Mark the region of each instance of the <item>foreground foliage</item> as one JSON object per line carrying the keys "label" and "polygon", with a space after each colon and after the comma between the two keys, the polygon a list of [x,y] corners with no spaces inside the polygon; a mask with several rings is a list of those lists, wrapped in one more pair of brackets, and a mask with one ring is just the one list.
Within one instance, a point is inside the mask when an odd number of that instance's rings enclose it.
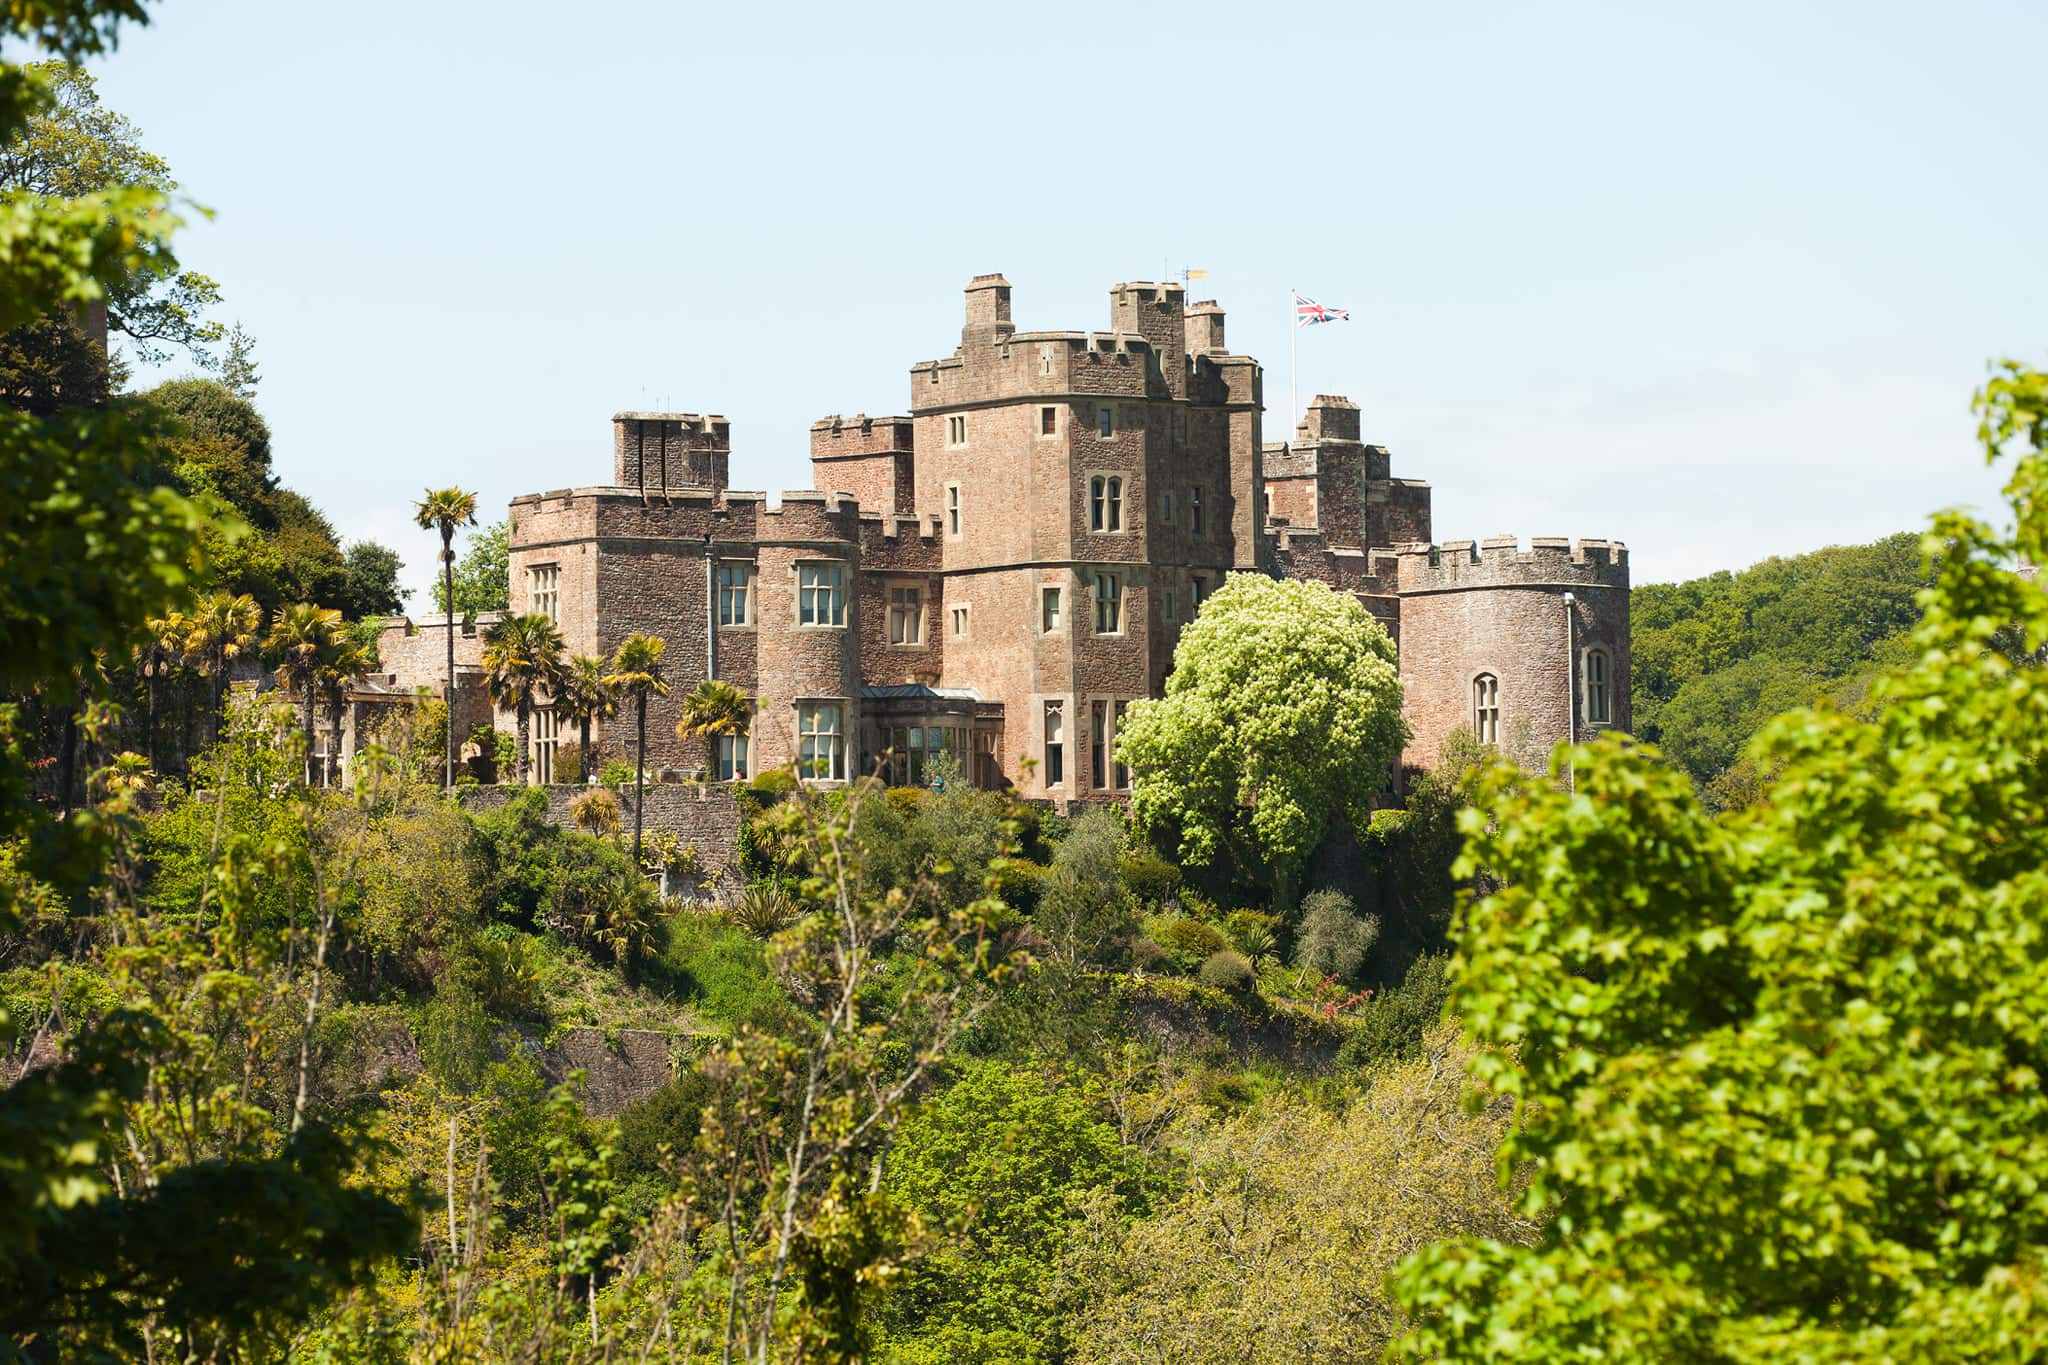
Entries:
{"label": "foreground foliage", "polygon": [[2048,378],[2010,365],[1978,397],[1987,452],[2019,456],[2009,488],[2018,528],[2011,539],[1955,512],[1938,517],[1922,548],[1938,569],[1912,637],[1914,661],[1878,683],[1867,719],[1821,707],[1780,717],[1751,749],[1779,775],[1767,803],[1715,821],[1653,752],[1613,740],[1571,750],[1575,792],[1493,769],[1467,822],[1468,858],[1508,883],[1463,916],[1453,1004],[1485,1051],[1474,1071],[1519,1108],[1500,1159],[1532,1170],[1524,1209],[1549,1215],[1540,1244],[1528,1250],[1481,1238],[1426,1251],[1401,1274],[1403,1301],[1425,1321],[1405,1347],[1412,1358],[1781,1360],[2038,1359],[2048,1348],[2048,1095],[2048,948],[2040,908],[2048,902],[2048,684],[2037,653],[2048,640],[2048,596],[2011,567],[2048,549]]}

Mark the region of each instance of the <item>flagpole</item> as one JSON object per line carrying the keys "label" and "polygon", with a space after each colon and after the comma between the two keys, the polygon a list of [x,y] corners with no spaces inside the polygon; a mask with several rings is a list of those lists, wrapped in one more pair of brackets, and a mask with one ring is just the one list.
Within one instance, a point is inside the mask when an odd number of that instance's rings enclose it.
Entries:
{"label": "flagpole", "polygon": [[1295,313],[1297,292],[1290,288],[1289,321],[1290,349],[1290,402],[1285,431],[1287,443],[1291,447],[1295,433],[1295,418],[1299,414],[1297,384],[1297,359],[1299,320]]}

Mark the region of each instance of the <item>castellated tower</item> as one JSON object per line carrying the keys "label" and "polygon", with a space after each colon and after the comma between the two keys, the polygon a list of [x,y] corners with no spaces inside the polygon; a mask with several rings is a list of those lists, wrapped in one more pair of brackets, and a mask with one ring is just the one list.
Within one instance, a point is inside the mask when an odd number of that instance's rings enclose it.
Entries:
{"label": "castellated tower", "polygon": [[1256,363],[1224,351],[1222,311],[1210,303],[1191,315],[1179,283],[1126,282],[1110,290],[1110,331],[1017,331],[1011,316],[1011,286],[1000,274],[969,282],[960,345],[952,356],[911,368],[915,508],[940,523],[945,641],[944,683],[1003,707],[1000,767],[1027,794],[1064,798],[1113,795],[1129,785],[1113,758],[1117,721],[1129,702],[1161,692],[1180,629],[1230,570],[1259,565],[1257,458],[1261,385]]}
{"label": "castellated tower", "polygon": [[1464,726],[1539,773],[1556,743],[1630,725],[1629,582],[1626,546],[1608,541],[1535,537],[1524,550],[1515,536],[1404,546],[1396,556],[1404,710],[1414,733],[1403,765],[1432,768],[1449,733]]}

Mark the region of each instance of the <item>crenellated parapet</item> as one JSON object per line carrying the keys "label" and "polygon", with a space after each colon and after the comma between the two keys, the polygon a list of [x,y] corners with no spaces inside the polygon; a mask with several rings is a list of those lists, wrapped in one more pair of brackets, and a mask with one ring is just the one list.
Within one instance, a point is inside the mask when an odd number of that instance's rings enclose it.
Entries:
{"label": "crenellated parapet", "polygon": [[1628,590],[1629,582],[1627,547],[1619,541],[1534,536],[1525,549],[1517,536],[1503,535],[1479,541],[1461,540],[1430,544],[1411,543],[1396,547],[1399,564],[1399,589],[1404,595],[1480,588],[1584,587]]}

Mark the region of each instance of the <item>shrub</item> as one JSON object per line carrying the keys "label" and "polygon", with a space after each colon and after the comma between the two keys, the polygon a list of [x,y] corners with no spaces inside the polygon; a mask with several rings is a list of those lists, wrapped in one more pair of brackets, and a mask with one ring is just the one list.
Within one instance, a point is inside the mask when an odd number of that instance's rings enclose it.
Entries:
{"label": "shrub", "polygon": [[778,1006],[782,1000],[768,967],[763,945],[744,931],[709,916],[682,915],[670,922],[670,940],[662,956],[677,992],[709,1019],[728,1024]]}
{"label": "shrub", "polygon": [[620,831],[622,823],[621,807],[617,795],[607,788],[599,787],[586,790],[573,799],[570,808],[571,817],[577,828],[588,834],[599,837],[615,835]]}
{"label": "shrub", "polygon": [[615,1147],[621,1176],[662,1174],[662,1149],[665,1145],[674,1157],[685,1154],[698,1133],[711,1084],[695,1069],[685,1070],[676,1080],[627,1107],[619,1116]]}
{"label": "shrub", "polygon": [[1281,922],[1277,916],[1249,909],[1231,911],[1223,920],[1223,932],[1240,951],[1255,961],[1275,950]]}
{"label": "shrub", "polygon": [[1182,883],[1182,874],[1177,866],[1146,851],[1140,850],[1125,854],[1120,863],[1120,873],[1125,884],[1141,903],[1151,906],[1163,905],[1173,900]]}
{"label": "shrub", "polygon": [[1002,861],[997,869],[998,891],[1005,903],[1021,913],[1030,914],[1039,906],[1050,869],[1037,863],[1018,858],[1010,858]]}
{"label": "shrub", "polygon": [[798,915],[797,906],[782,887],[772,882],[757,882],[744,888],[739,896],[724,912],[724,919],[758,939],[767,939],[796,921]]}
{"label": "shrub", "polygon": [[1358,916],[1349,897],[1332,889],[1313,892],[1303,901],[1303,918],[1296,942],[1295,963],[1305,972],[1347,979],[1357,971],[1377,938],[1379,925],[1376,916]]}
{"label": "shrub", "polygon": [[556,785],[576,785],[585,782],[583,755],[580,744],[573,741],[558,743],[553,761],[552,776]]}
{"label": "shrub", "polygon": [[1182,970],[1189,969],[1228,947],[1228,943],[1216,929],[1197,920],[1182,918],[1169,923],[1155,932],[1152,936],[1171,953]]}
{"label": "shrub", "polygon": [[1124,832],[1114,814],[1099,807],[1084,814],[1074,825],[1071,835],[1060,844],[1044,880],[1033,921],[1068,966],[1080,966],[1095,961],[1136,923],[1136,905],[1118,874]]}
{"label": "shrub", "polygon": [[747,790],[764,804],[773,804],[797,789],[797,781],[793,774],[784,768],[772,768],[759,773],[747,783]]}
{"label": "shrub", "polygon": [[1176,965],[1172,954],[1163,946],[1149,937],[1138,936],[1131,941],[1129,947],[1130,966],[1133,971],[1156,972],[1173,971]]}
{"label": "shrub", "polygon": [[1449,993],[1448,954],[1430,954],[1415,960],[1401,984],[1369,1002],[1357,1015],[1357,1024],[1338,1055],[1340,1064],[1355,1066],[1382,1059],[1420,1056],[1424,1036],[1443,1019]]}
{"label": "shrub", "polygon": [[602,785],[616,790],[635,783],[636,771],[633,765],[620,760],[612,760],[605,763],[600,771],[599,780]]}
{"label": "shrub", "polygon": [[1223,949],[1209,956],[1201,965],[1198,976],[1203,985],[1233,993],[1249,991],[1254,986],[1255,974],[1251,963],[1244,955],[1229,949]]}

